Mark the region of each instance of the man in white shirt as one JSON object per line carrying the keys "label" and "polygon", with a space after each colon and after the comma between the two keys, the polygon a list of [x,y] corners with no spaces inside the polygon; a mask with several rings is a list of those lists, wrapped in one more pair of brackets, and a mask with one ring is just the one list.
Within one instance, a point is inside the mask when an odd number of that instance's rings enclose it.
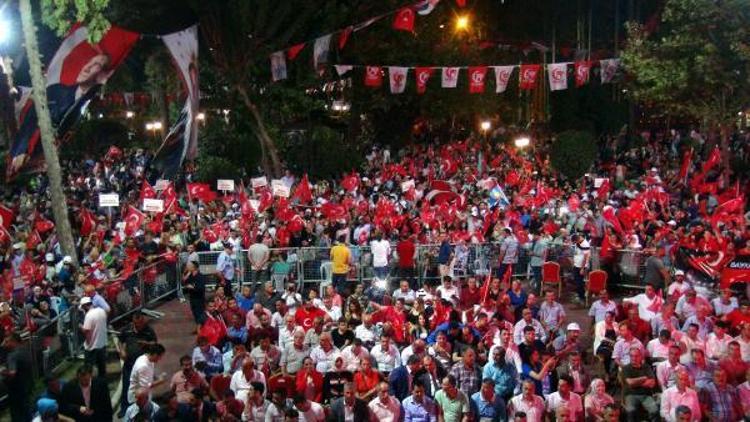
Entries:
{"label": "man in white shirt", "polygon": [[677,378],[676,385],[663,391],[660,399],[661,403],[660,415],[668,422],[678,422],[675,410],[680,406],[687,406],[691,411],[691,422],[701,422],[701,408],[696,391],[689,387],[690,381],[688,372],[681,368],[677,373]]}
{"label": "man in white shirt", "polygon": [[[399,402],[389,395],[389,387],[387,382],[381,382],[378,387],[378,395],[368,405],[371,415],[372,420],[380,422],[399,422],[401,415],[401,406]],[[364,422],[368,421],[360,421]]]}
{"label": "man in white shirt", "polygon": [[681,351],[680,346],[674,343],[669,349],[667,360],[658,363],[655,367],[655,371],[658,383],[662,390],[672,387],[676,384],[676,375],[679,370],[686,370],[685,366],[679,362]]}
{"label": "man in white shirt", "polygon": [[511,399],[508,405],[508,420],[514,420],[517,413],[522,412],[526,413],[526,422],[543,422],[545,415],[545,403],[543,398],[535,394],[535,383],[531,380],[527,380],[522,383],[521,393]]}
{"label": "man in white shirt", "polygon": [[282,351],[286,349],[289,345],[293,343],[294,335],[299,332],[304,336],[304,329],[296,324],[296,319],[295,321],[294,315],[288,314],[284,317],[285,321],[285,324],[279,328],[279,347]]}
{"label": "man in white shirt", "polygon": [[457,287],[454,285],[450,276],[444,276],[443,279],[442,285],[437,288],[437,292],[440,298],[452,303],[454,307],[458,305],[459,295]]}
{"label": "man in white shirt", "polygon": [[713,299],[712,302],[714,312],[717,318],[721,317],[728,314],[739,307],[738,302],[736,297],[732,296],[732,292],[730,288],[726,288],[721,291],[720,296]]}
{"label": "man in white shirt", "polygon": [[708,335],[705,346],[707,358],[712,361],[717,362],[727,356],[729,343],[733,340],[726,332],[727,328],[727,323],[723,321],[718,321],[714,326],[714,330]]}
{"label": "man in white shirt", "polygon": [[377,364],[377,370],[383,373],[389,373],[394,369],[402,364],[399,352],[395,345],[391,344],[390,337],[382,334],[380,342],[371,349],[370,354],[375,360]]}
{"label": "man in white shirt", "polygon": [[136,393],[139,389],[145,389],[151,392],[157,386],[166,381],[166,374],[162,374],[156,381],[154,378],[155,365],[161,358],[165,351],[164,347],[160,344],[155,344],[146,346],[143,354],[136,359],[131,372],[129,387],[127,393],[128,403],[135,403]]}
{"label": "man in white shirt", "polygon": [[388,276],[389,270],[388,266],[390,253],[391,253],[390,244],[387,240],[383,239],[382,233],[377,233],[376,239],[371,241],[370,245],[373,258],[373,266],[375,277],[381,280],[385,280]]}
{"label": "man in white shirt", "polygon": [[373,324],[371,315],[365,314],[362,319],[362,323],[355,328],[354,333],[355,337],[360,339],[364,344],[370,344],[374,343],[375,339],[374,325]]}
{"label": "man in white shirt", "polygon": [[325,419],[325,413],[323,407],[318,403],[306,399],[304,394],[299,394],[294,397],[293,403],[299,414],[299,422],[323,422]]}
{"label": "man in white shirt", "polygon": [[609,299],[609,293],[606,289],[602,289],[599,293],[599,299],[595,302],[591,304],[591,308],[589,310],[589,315],[593,320],[592,326],[598,322],[604,321],[604,317],[606,317],[608,312],[613,312],[617,315],[617,304]]}
{"label": "man in white shirt", "polygon": [[342,314],[341,307],[333,305],[333,298],[329,296],[323,297],[323,305],[321,309],[326,312],[332,321],[340,321]]}
{"label": "man in white shirt", "polygon": [[318,346],[313,347],[310,353],[310,357],[311,357],[316,366],[316,370],[321,373],[324,374],[333,368],[334,357],[338,355],[339,351],[333,344],[330,332],[323,332],[320,336]]}
{"label": "man in white shirt", "polygon": [[413,305],[413,304],[416,299],[416,293],[411,289],[407,280],[401,280],[399,289],[394,290],[392,296],[394,300],[399,300],[397,299],[403,298],[406,304],[409,306]]}
{"label": "man in white shirt", "polygon": [[362,345],[362,341],[359,337],[355,337],[353,343],[343,349],[341,354],[344,359],[344,363],[348,371],[353,373],[360,369],[360,364],[363,359],[370,359],[370,355],[367,349]]}
{"label": "man in white shirt", "polygon": [[80,299],[79,309],[85,312],[82,328],[84,335],[84,349],[85,363],[96,366],[97,370],[97,376],[102,377],[106,376],[106,357],[107,335],[107,312],[102,308],[93,306],[92,300],[89,296],[85,296]]}
{"label": "man in white shirt", "polygon": [[671,339],[671,333],[667,330],[663,330],[659,333],[659,337],[656,338],[649,341],[646,347],[648,354],[653,360],[660,361],[667,359],[669,350],[673,343]]}
{"label": "man in white shirt", "polygon": [[546,342],[547,335],[541,323],[537,320],[532,318],[532,313],[530,309],[526,308],[522,310],[522,317],[514,326],[513,338],[515,343],[519,346],[523,341],[523,331],[526,326],[531,326],[535,329],[536,338],[542,342]]}
{"label": "man in white shirt", "polygon": [[581,420],[583,419],[583,405],[581,397],[577,394],[571,391],[571,387],[573,382],[572,378],[568,375],[561,375],[558,381],[558,391],[554,392],[547,397],[547,412],[554,415],[559,407],[567,407],[570,413],[569,418],[574,421]]}
{"label": "man in white shirt", "polygon": [[249,358],[243,361],[241,370],[235,372],[232,376],[230,383],[230,388],[234,393],[236,399],[243,403],[247,403],[248,398],[253,392],[252,382],[257,382],[262,384],[265,391],[266,382],[265,375],[261,372],[254,369],[254,361]]}
{"label": "man in white shirt", "polygon": [[614,346],[612,358],[618,367],[622,368],[630,363],[630,351],[632,347],[636,347],[640,349],[643,355],[648,355],[641,341],[634,337],[626,322],[621,322],[619,326],[619,332],[620,336]]}
{"label": "man in white shirt", "polygon": [[667,297],[674,299],[678,299],[691,287],[690,283],[686,281],[685,275],[682,270],[676,270],[674,274],[674,280],[669,286],[667,290]]}
{"label": "man in white shirt", "polygon": [[560,303],[556,302],[556,293],[552,290],[547,290],[545,293],[545,300],[540,306],[538,317],[546,332],[551,333],[557,333],[560,328],[562,327],[566,317],[565,311]]}
{"label": "man in white shirt", "polygon": [[639,314],[640,318],[648,322],[649,322],[660,312],[663,301],[662,297],[656,293],[655,287],[651,284],[647,284],[645,288],[645,292],[630,298],[623,299],[624,302],[630,302],[638,305]]}

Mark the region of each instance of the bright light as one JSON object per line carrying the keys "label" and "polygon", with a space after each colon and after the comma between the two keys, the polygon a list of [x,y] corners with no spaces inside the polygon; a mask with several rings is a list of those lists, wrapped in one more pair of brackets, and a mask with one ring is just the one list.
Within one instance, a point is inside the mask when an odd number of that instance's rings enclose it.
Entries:
{"label": "bright light", "polygon": [[153,125],[154,130],[161,130],[163,126],[162,123],[163,122],[158,121],[156,122],[154,122]]}
{"label": "bright light", "polygon": [[149,122],[150,123],[146,123],[145,127],[147,131],[150,131],[154,130],[154,124]]}
{"label": "bright light", "polygon": [[455,27],[456,31],[464,31],[468,29],[470,21],[468,15],[462,15],[457,17],[455,23]]}
{"label": "bright light", "polygon": [[132,119],[134,116],[136,114],[132,111],[126,111],[126,113],[125,114],[127,119]]}
{"label": "bright light", "polygon": [[484,132],[488,131],[491,127],[491,122],[486,120],[484,121],[482,121],[480,126],[481,128]]}
{"label": "bright light", "polygon": [[344,112],[349,110],[350,108],[350,104],[342,100],[334,100],[330,108],[334,111],[340,111]]}
{"label": "bright light", "polygon": [[515,139],[514,143],[517,148],[524,148],[530,145],[530,139],[527,137],[520,137],[516,139]]}
{"label": "bright light", "polygon": [[5,19],[0,19],[0,44],[4,44],[10,40],[12,35],[12,31],[11,28],[12,26],[10,21]]}
{"label": "bright light", "polygon": [[199,112],[196,116],[196,120],[200,121],[204,121],[205,119],[205,113],[201,112]]}

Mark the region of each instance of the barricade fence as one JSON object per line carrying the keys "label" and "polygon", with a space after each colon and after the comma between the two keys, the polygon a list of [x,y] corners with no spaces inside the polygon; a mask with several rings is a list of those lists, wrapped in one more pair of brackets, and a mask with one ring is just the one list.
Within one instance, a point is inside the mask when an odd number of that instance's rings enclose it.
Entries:
{"label": "barricade fence", "polygon": [[[260,288],[260,282],[272,281],[277,291],[284,291],[286,283],[295,283],[299,291],[311,288],[317,290],[332,282],[332,263],[330,259],[330,247],[302,247],[298,248],[271,248],[269,260],[261,271],[254,271],[249,262],[247,249],[238,250],[232,255],[238,270],[233,281],[233,286],[250,285],[254,290]],[[476,244],[452,244],[453,257],[448,264],[449,274],[455,277],[475,277],[483,279],[489,274],[499,277],[501,246],[499,242]],[[387,267],[387,278],[390,282],[389,288],[395,288],[396,282],[402,278],[411,279],[420,286],[425,282],[440,283],[439,245],[433,244],[417,245],[415,249],[414,268],[406,269],[399,265],[396,244],[392,244]],[[599,258],[599,248],[591,248],[590,269],[606,269],[625,288],[641,288],[647,255],[641,250],[617,250],[611,259],[604,261]],[[348,245],[351,255],[350,269],[347,275],[347,281],[368,285],[376,278],[372,252],[369,246]],[[546,260],[560,263],[563,279],[572,279],[575,245],[549,245]],[[221,251],[198,252],[200,272],[207,277],[207,285],[212,288],[217,284],[216,265]],[[512,265],[512,278],[527,279],[532,278],[530,243],[523,247],[518,247],[517,262]]]}
{"label": "barricade fence", "polygon": [[[20,346],[30,358],[33,381],[35,385],[49,375],[54,374],[56,369],[67,359],[78,358],[83,354],[84,338],[79,326],[83,323],[83,314],[74,303],[70,303],[64,298],[55,296],[50,299],[51,308],[57,315],[51,319],[40,317],[31,312],[28,306],[24,309],[25,322],[21,328],[22,342]],[[164,261],[150,264],[135,271],[126,280],[109,284],[99,290],[111,307],[108,322],[113,325],[126,321],[132,313],[153,306],[158,302],[179,292],[181,267],[180,262],[170,264]],[[4,352],[0,356],[0,365],[5,365],[6,356]],[[4,390],[0,394],[0,399],[6,399]]]}

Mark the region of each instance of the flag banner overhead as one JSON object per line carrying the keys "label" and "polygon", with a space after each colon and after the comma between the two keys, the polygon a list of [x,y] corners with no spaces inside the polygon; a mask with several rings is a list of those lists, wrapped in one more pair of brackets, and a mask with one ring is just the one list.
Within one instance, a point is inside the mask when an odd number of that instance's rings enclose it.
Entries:
{"label": "flag banner overhead", "polygon": [[520,65],[519,88],[522,90],[533,90],[536,84],[536,79],[541,67],[539,64],[531,64],[527,65]]}
{"label": "flag banner overhead", "polygon": [[484,66],[477,66],[475,67],[469,67],[468,71],[469,79],[469,93],[483,93],[485,89],[485,79],[488,67]]}
{"label": "flag banner overhead", "polygon": [[196,118],[198,114],[199,100],[198,57],[198,34],[197,25],[184,30],[163,36],[162,39],[170,52],[178,69],[187,93],[186,102],[177,120],[168,133],[154,158],[154,166],[162,175],[166,179],[173,179],[181,167],[183,162],[186,158],[192,160],[197,156],[197,123]]}
{"label": "flag banner overhead", "polygon": [[591,61],[577,61],[574,66],[575,70],[575,79],[576,87],[581,87],[589,82],[591,65]]}
{"label": "flag banner overhead", "polygon": [[493,66],[495,74],[496,88],[496,93],[503,93],[507,88],[510,77],[515,67],[516,66]]}
{"label": "flag banner overhead", "polygon": [[458,80],[459,71],[460,67],[443,67],[442,70],[442,84],[441,84],[443,88],[456,88]]}
{"label": "flag banner overhead", "polygon": [[600,61],[601,79],[601,84],[609,83],[613,82],[619,70],[620,63],[620,59],[613,58],[615,59],[605,59]]}
{"label": "flag banner overhead", "polygon": [[390,90],[392,94],[399,94],[404,92],[406,84],[408,68],[406,67],[388,67],[389,74]]}
{"label": "flag banner overhead", "polygon": [[418,94],[423,94],[426,90],[426,86],[435,69],[427,67],[416,67],[415,70],[416,90]]}
{"label": "flag banner overhead", "polygon": [[548,77],[551,91],[563,90],[567,89],[568,82],[567,71],[567,67],[568,63],[553,63],[548,65]]}

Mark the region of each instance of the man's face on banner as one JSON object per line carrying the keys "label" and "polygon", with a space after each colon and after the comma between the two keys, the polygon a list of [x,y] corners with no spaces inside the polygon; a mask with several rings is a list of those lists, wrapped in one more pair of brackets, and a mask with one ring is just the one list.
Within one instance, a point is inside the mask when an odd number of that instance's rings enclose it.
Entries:
{"label": "man's face on banner", "polygon": [[110,61],[108,56],[104,54],[99,54],[90,59],[81,69],[76,80],[77,84],[89,84],[100,83],[98,79],[106,73]]}

